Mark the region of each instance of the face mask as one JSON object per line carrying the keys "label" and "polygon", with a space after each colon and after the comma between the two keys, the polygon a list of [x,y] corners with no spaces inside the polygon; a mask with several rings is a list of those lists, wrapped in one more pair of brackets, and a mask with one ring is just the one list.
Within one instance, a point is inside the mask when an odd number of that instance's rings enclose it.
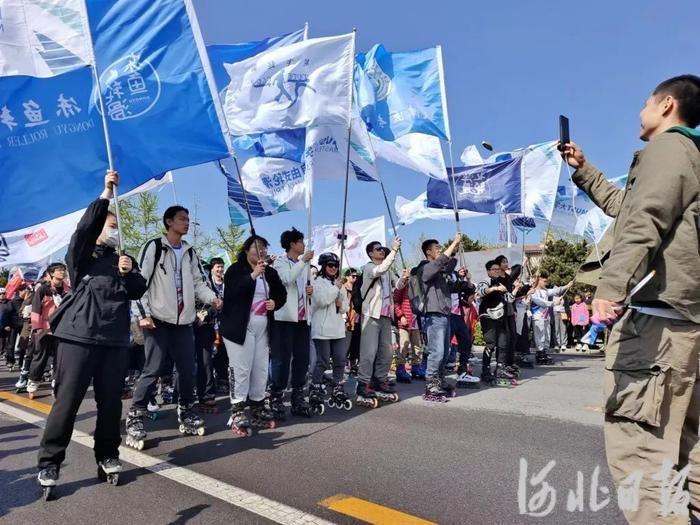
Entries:
{"label": "face mask", "polygon": [[118,245],[119,239],[119,233],[117,229],[109,228],[106,230],[106,234],[104,238],[103,243],[107,246],[114,248]]}

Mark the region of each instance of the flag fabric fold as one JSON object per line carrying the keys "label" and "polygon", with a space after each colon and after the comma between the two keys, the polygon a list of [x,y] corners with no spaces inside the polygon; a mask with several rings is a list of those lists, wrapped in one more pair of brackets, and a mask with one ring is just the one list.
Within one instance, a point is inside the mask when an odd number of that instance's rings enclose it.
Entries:
{"label": "flag fabric fold", "polygon": [[[378,241],[386,246],[386,229],[384,216],[346,223],[345,233],[346,237],[342,266],[359,268],[370,261],[364,249],[369,242]],[[312,237],[312,244],[317,258],[321,253],[330,252],[340,256],[341,243],[339,237],[342,231],[342,225],[338,224],[322,225],[313,228]]]}

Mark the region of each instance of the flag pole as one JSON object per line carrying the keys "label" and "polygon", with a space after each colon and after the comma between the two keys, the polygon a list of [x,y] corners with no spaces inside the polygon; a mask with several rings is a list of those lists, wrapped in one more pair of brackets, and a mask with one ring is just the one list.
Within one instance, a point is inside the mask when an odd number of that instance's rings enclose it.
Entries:
{"label": "flag pole", "polygon": [[[91,31],[87,4],[87,0],[83,0],[84,17],[83,21],[85,28],[86,34],[89,41],[89,46],[92,62],[92,68],[95,81],[96,99],[97,99],[103,127],[109,170],[114,172],[114,165],[111,141],[103,99],[100,79]],[[121,228],[121,217],[118,199],[118,193],[117,186],[113,184],[112,189],[114,204],[115,214],[117,222],[118,240],[117,252],[120,256],[123,252],[123,236]]]}
{"label": "flag pole", "polygon": [[355,52],[356,28],[353,28],[352,48],[351,57],[351,68],[350,75],[351,83],[348,100],[348,126],[347,139],[346,162],[346,168],[344,194],[343,212],[342,219],[342,228],[338,239],[341,241],[340,254],[340,264],[341,270],[343,265],[343,258],[345,249],[346,233],[347,208],[350,164],[350,155],[352,124],[352,112],[353,88],[353,84],[352,80],[354,76]]}
{"label": "flag pole", "polygon": [[[194,6],[191,0],[184,0],[187,14],[190,20],[193,35],[209,86],[213,101],[214,106],[217,114],[227,148],[229,156],[233,161],[236,172],[243,194],[248,221],[250,225],[250,232],[252,237],[257,235],[255,230],[246,190],[244,186],[236,154],[231,141],[231,135],[218,94],[219,92],[206,49]],[[263,272],[262,279],[264,288],[265,298],[269,300],[269,293],[267,283]],[[260,260],[260,253],[258,247],[257,240],[253,244],[258,260]],[[223,174],[226,175],[227,173],[220,160],[217,162]]]}
{"label": "flag pole", "polygon": [[[308,212],[307,213],[307,232],[306,234],[309,241],[309,246],[307,249],[313,249],[312,241],[313,243],[312,230],[312,212],[313,186],[313,175],[310,175],[306,187],[307,201],[306,203]],[[306,264],[307,278],[306,282],[307,286],[311,286],[311,264],[310,261]],[[303,39],[307,41],[308,35],[309,24],[307,20],[304,25]],[[311,302],[310,296],[308,299],[309,305]]]}

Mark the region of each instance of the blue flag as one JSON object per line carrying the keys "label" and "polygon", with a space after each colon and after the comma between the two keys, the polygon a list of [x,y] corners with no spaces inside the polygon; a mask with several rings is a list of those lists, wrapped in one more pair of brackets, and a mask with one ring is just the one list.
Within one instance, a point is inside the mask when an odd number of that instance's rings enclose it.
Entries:
{"label": "blue flag", "polygon": [[305,146],[306,128],[294,128],[296,129],[282,130],[276,132],[247,135],[236,137],[233,141],[234,146],[238,149],[246,152],[254,156],[281,158],[298,162],[302,162]]}
{"label": "blue flag", "polygon": [[0,231],[12,231],[46,221],[84,207],[98,196],[104,183],[104,171],[107,165],[105,143],[101,118],[97,112],[89,110],[92,87],[93,72],[90,68],[84,67],[54,77],[40,78],[25,76],[0,77],[0,163],[3,181],[0,185]]}
{"label": "blue flag", "polygon": [[235,63],[249,58],[269,49],[284,46],[304,40],[305,29],[303,28],[296,31],[281,36],[269,37],[259,41],[232,44],[210,45],[206,47],[217,88],[221,91],[229,84],[230,80],[229,76],[224,67],[224,63]]}
{"label": "blue flag", "polygon": [[203,46],[199,47],[184,0],[90,0],[88,6],[95,51],[115,161],[115,168],[119,170],[122,181],[130,189],[158,174],[168,170],[195,165],[225,157],[228,153],[212,92],[206,77],[200,53],[205,53]]}
{"label": "blue flag", "polygon": [[358,104],[361,110],[361,114],[370,132],[384,140],[391,141],[408,133],[417,132],[435,136],[448,141],[450,136],[445,97],[441,50],[439,46],[416,51],[395,53],[388,52],[382,44],[375,45],[367,54],[358,54],[355,81]]}
{"label": "blue flag", "polygon": [[[522,173],[521,169],[523,156],[504,161],[476,166],[454,168],[454,186],[458,209],[490,214],[503,213],[522,213]],[[453,208],[453,202],[450,185],[448,180],[430,178],[427,187],[427,195],[428,207],[434,208],[449,209]],[[448,167],[448,176],[452,177],[452,169]]]}

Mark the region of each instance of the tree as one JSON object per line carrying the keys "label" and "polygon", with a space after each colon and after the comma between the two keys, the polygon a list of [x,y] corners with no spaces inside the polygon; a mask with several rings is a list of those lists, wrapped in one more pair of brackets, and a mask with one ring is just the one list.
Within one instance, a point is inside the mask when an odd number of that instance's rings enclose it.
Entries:
{"label": "tree", "polygon": [[120,202],[121,229],[126,253],[136,256],[145,243],[163,232],[163,227],[158,209],[158,197],[156,193],[146,192],[131,197]]}
{"label": "tree", "polygon": [[[466,253],[467,252],[479,251],[484,250],[489,247],[481,241],[470,238],[469,236],[463,233],[461,243],[462,251]],[[451,244],[453,239],[449,239],[444,243],[444,247],[446,248]]]}
{"label": "tree", "polygon": [[214,235],[213,242],[213,246],[227,253],[231,263],[235,261],[242,246],[245,234],[245,230],[239,226],[230,223],[226,228],[216,227],[216,234]]}
{"label": "tree", "polygon": [[[590,246],[587,241],[583,240],[575,242],[571,242],[564,239],[554,239],[550,236],[546,241],[544,254],[540,264],[539,271],[546,271],[549,275],[549,283],[555,286],[561,286],[566,284],[574,278],[581,265],[585,260],[589,252]],[[590,286],[575,283],[571,290],[571,293],[579,293]]]}

